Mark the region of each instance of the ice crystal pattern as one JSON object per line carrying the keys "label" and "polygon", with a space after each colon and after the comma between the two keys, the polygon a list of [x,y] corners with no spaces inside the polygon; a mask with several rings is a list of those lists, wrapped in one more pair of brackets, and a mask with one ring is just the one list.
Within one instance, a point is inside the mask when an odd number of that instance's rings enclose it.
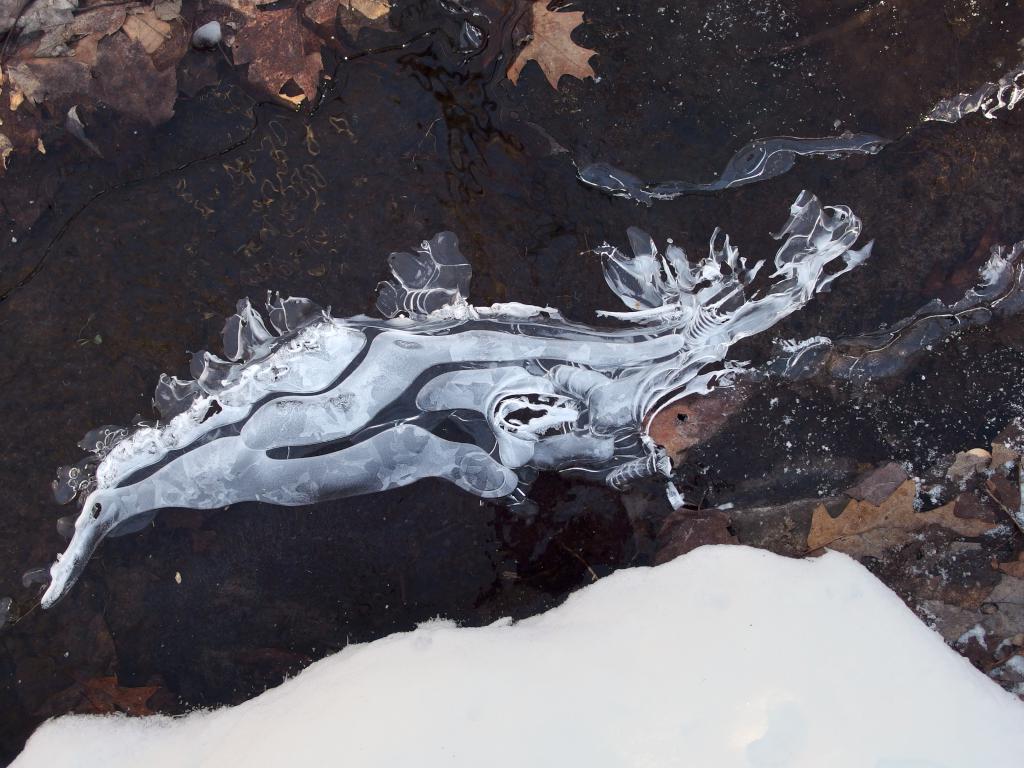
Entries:
{"label": "ice crystal pattern", "polygon": [[50,569],[51,582],[41,601],[49,608],[70,589],[102,538],[138,530],[162,507],[213,509],[248,500],[293,506],[396,488],[427,477],[442,478],[481,498],[521,501],[538,470],[581,472],[619,489],[642,477],[671,474],[670,459],[645,433],[645,421],[670,402],[729,383],[743,366],[725,359],[732,343],[770,328],[868,257],[871,245],[856,249],[862,223],[846,206],[823,207],[814,196],[803,192],[792,206],[764,289],[749,290],[764,261],[748,263],[726,236],[715,230],[707,256],[694,262],[675,244],[659,252],[650,236],[634,228],[628,232],[632,256],[606,244],[598,249],[607,282],[628,310],[602,313],[608,324],[598,327],[568,321],[556,309],[513,303],[476,307],[467,302],[471,270],[452,233],[440,233],[414,251],[389,256],[392,279],[379,285],[378,309],[383,317],[336,318],[306,299],[268,297],[266,319],[244,299],[224,327],[224,358],[203,352],[193,359],[193,380],[162,376],[154,398],[161,421],[127,430],[104,426],[81,443],[93,455],[77,466],[60,470],[55,486],[59,500],[82,499],[78,519],[63,521],[71,543]]}

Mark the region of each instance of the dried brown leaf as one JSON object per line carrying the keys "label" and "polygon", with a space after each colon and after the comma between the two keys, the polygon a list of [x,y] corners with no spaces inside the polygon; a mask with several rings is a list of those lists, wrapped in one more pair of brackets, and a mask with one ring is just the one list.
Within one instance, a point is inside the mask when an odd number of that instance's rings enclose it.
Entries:
{"label": "dried brown leaf", "polygon": [[[287,8],[278,10],[257,12],[238,33],[232,46],[235,64],[249,64],[248,79],[271,95],[296,103],[315,97],[322,66],[318,39],[303,27],[295,9]],[[301,92],[299,96],[289,93],[286,87],[291,80]]]}
{"label": "dried brown leaf", "polygon": [[305,15],[316,24],[324,25],[333,24],[336,18],[343,28],[352,36],[356,36],[361,28],[387,29],[387,16],[391,8],[390,0],[314,0],[303,8]]}
{"label": "dried brown leaf", "polygon": [[158,125],[173,116],[177,92],[177,80],[174,68],[159,70],[140,44],[122,35],[115,35],[101,41],[98,51],[97,61],[93,70],[95,77],[93,92],[96,98],[122,113]]}
{"label": "dried brown leaf", "polygon": [[70,25],[70,29],[75,37],[79,37],[92,34],[97,34],[104,36],[117,32],[124,24],[127,14],[127,7],[123,5],[115,5],[113,6],[101,6],[94,8],[84,8],[74,19]]}
{"label": "dried brown leaf", "polygon": [[347,4],[348,8],[359,13],[367,18],[371,20],[376,20],[389,13],[391,8],[391,3],[387,0],[349,0]]}
{"label": "dried brown leaf", "polygon": [[87,703],[85,710],[91,713],[102,714],[110,714],[120,712],[135,716],[144,716],[154,714],[147,704],[149,700],[160,687],[156,686],[123,687],[115,676],[84,679],[78,683],[83,697]]}
{"label": "dried brown leaf", "polygon": [[916,485],[911,479],[901,485],[879,506],[866,501],[851,500],[839,515],[834,519],[823,505],[819,505],[813,512],[806,548],[811,551],[826,547],[858,555],[877,554],[891,544],[901,543],[909,532],[918,531],[930,525],[938,525],[964,536],[979,536],[996,527],[994,523],[977,519],[957,517],[954,513],[954,504],[950,503],[928,512],[916,512],[913,505],[916,495]]}
{"label": "dried brown leaf", "polygon": [[597,52],[578,45],[571,40],[571,33],[583,23],[583,11],[551,11],[546,6],[546,0],[541,0],[532,6],[532,39],[520,52],[509,67],[507,75],[512,84],[516,84],[523,68],[530,59],[538,63],[552,87],[556,89],[561,78],[566,75],[580,79],[593,78],[596,73],[588,62]]}
{"label": "dried brown leaf", "polygon": [[181,14],[182,0],[154,0],[153,6],[153,10],[157,18],[166,21],[170,21],[178,17]]}
{"label": "dried brown leaf", "polygon": [[153,54],[171,38],[171,24],[159,18],[152,8],[136,10],[126,16],[122,29],[129,38],[139,43],[148,54]]}
{"label": "dried brown leaf", "polygon": [[1019,553],[1017,559],[1013,561],[996,564],[998,570],[1010,576],[1017,578],[1024,579],[1024,553]]}

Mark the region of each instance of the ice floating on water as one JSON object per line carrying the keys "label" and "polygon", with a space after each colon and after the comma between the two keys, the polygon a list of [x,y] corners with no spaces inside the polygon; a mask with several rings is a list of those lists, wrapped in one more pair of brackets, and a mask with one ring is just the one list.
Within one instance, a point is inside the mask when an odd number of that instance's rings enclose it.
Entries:
{"label": "ice floating on water", "polygon": [[865,335],[840,339],[834,342],[826,337],[815,337],[799,343],[784,342],[780,350],[781,354],[769,364],[769,371],[792,379],[807,379],[821,373],[840,379],[868,380],[896,375],[906,370],[922,352],[959,330],[988,323],[994,317],[1008,317],[1024,312],[1024,240],[1010,247],[996,246],[979,272],[978,283],[952,306],[936,299],[924,305],[912,315],[888,327]]}
{"label": "ice floating on water", "polygon": [[716,181],[705,183],[695,183],[683,181],[669,181],[649,183],[630,173],[604,163],[590,164],[579,170],[578,177],[582,182],[614,196],[627,198],[649,205],[655,200],[669,200],[680,196],[701,192],[718,191],[769,179],[786,173],[794,166],[797,157],[823,155],[833,158],[851,154],[875,154],[889,141],[873,134],[854,134],[848,132],[836,137],[812,138],[780,137],[757,139],[746,145],[735,154]]}
{"label": "ice floating on water", "polygon": [[972,113],[979,113],[990,120],[997,117],[997,112],[1003,109],[1012,110],[1024,97],[1024,64],[1002,76],[999,81],[986,83],[971,93],[962,93],[954,97],[940,101],[925,117],[925,121],[935,121],[949,123],[955,123]]}
{"label": "ice floating on water", "polygon": [[282,685],[236,707],[192,713],[184,717],[65,716],[40,726],[12,768],[176,768],[180,766],[456,768],[584,767],[589,768],[1019,768],[1024,750],[1024,706],[952,650],[864,567],[839,552],[803,561],[738,546],[704,547],[656,568],[623,569],[572,595],[563,605],[524,621],[461,628],[440,620],[363,645],[353,646],[316,663]]}
{"label": "ice floating on water", "polygon": [[[861,221],[845,206],[822,207],[814,196],[802,192],[789,211],[767,290],[748,297],[744,291],[764,262],[748,264],[727,237],[713,234],[708,256],[694,264],[675,244],[660,253],[648,234],[630,229],[631,257],[608,245],[600,247],[607,283],[629,310],[602,314],[622,322],[619,327],[594,327],[567,321],[554,309],[517,304],[476,307],[467,302],[471,271],[452,233],[441,233],[412,253],[393,253],[389,259],[393,278],[379,286],[378,308],[386,318],[334,318],[306,299],[270,297],[267,321],[245,300],[223,329],[226,360],[205,352],[193,358],[193,381],[162,376],[155,398],[162,422],[128,431],[107,427],[89,434],[82,446],[94,453],[91,463],[60,471],[58,498],[86,497],[65,554],[51,569],[52,581],[42,600],[47,608],[66,593],[103,537],[139,530],[163,507],[213,509],[252,499],[287,506],[381,491],[429,477],[442,478],[479,497],[520,501],[537,470],[582,471],[619,489],[644,476],[671,473],[668,455],[645,434],[645,419],[670,402],[729,382],[741,366],[724,360],[732,343],[770,328],[868,257],[871,245],[855,250]],[[440,431],[462,433],[464,440],[447,440]]]}

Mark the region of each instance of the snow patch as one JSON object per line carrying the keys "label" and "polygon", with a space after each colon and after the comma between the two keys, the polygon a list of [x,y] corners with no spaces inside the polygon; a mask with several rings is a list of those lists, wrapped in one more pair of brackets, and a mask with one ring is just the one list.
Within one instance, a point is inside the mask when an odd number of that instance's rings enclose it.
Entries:
{"label": "snow patch", "polygon": [[69,716],[45,723],[34,735],[14,766],[248,766],[547,766],[779,766],[811,768],[853,766],[1019,766],[1024,749],[1024,704],[1000,689],[950,649],[862,566],[838,552],[810,560],[795,560],[740,546],[704,547],[664,565],[620,571],[572,595],[562,606],[525,621],[465,629],[439,621],[346,650],[314,664],[291,680],[239,706],[178,717]]}

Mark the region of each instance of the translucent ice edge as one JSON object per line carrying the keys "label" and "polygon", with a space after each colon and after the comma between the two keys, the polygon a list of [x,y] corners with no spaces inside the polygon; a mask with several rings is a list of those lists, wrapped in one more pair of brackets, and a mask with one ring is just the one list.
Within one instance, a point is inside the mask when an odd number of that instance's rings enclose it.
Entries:
{"label": "translucent ice edge", "polygon": [[[824,207],[806,191],[792,204],[766,289],[748,296],[746,289],[764,263],[748,264],[728,238],[714,231],[707,256],[694,263],[674,244],[659,252],[649,234],[630,228],[631,256],[608,244],[599,247],[607,283],[628,309],[602,314],[619,322],[618,327],[595,327],[567,321],[557,310],[515,303],[476,307],[467,302],[471,271],[452,233],[440,233],[412,253],[392,253],[389,260],[393,278],[379,285],[378,307],[384,318],[335,318],[306,299],[267,297],[267,322],[245,299],[223,329],[226,360],[206,352],[193,357],[193,381],[162,376],[154,398],[161,422],[128,430],[106,427],[87,436],[82,445],[94,452],[91,460],[59,473],[56,490],[59,500],[82,499],[67,548],[50,569],[51,582],[41,601],[48,608],[68,591],[103,538],[140,529],[163,507],[215,509],[246,500],[295,505],[395,488],[428,477],[440,477],[481,498],[521,501],[537,470],[584,471],[618,489],[641,477],[672,472],[668,455],[646,435],[644,420],[672,401],[728,383],[741,366],[725,360],[731,344],[772,327],[868,257],[871,244],[855,249],[862,223],[846,206]],[[442,428],[461,431],[466,439],[456,443],[437,434]]]}
{"label": "translucent ice edge", "polygon": [[995,119],[1000,110],[1012,110],[1024,97],[1024,63],[1003,75],[998,81],[985,83],[970,93],[961,93],[955,96],[941,101],[923,118],[927,121],[954,123],[973,113],[978,113],[989,119]]}
{"label": "translucent ice edge", "polygon": [[928,302],[911,315],[887,327],[864,335],[833,340],[819,336],[800,342],[787,341],[780,344],[779,354],[768,366],[769,372],[792,379],[807,379],[819,375],[848,380],[870,380],[898,375],[910,368],[920,356],[954,333],[990,322],[994,318],[1005,318],[1024,312],[1024,240],[1009,247],[1000,245],[993,247],[989,257],[979,270],[977,282],[960,300],[948,305],[938,299]]}
{"label": "translucent ice edge", "polygon": [[655,200],[668,200],[688,194],[723,190],[770,179],[788,172],[794,165],[798,157],[823,155],[832,158],[853,154],[876,154],[889,141],[873,134],[847,132],[838,136],[817,138],[777,137],[757,139],[742,147],[727,164],[717,180],[704,183],[684,181],[648,182],[631,173],[602,162],[586,165],[578,171],[578,180],[613,196],[626,198],[649,205]]}

